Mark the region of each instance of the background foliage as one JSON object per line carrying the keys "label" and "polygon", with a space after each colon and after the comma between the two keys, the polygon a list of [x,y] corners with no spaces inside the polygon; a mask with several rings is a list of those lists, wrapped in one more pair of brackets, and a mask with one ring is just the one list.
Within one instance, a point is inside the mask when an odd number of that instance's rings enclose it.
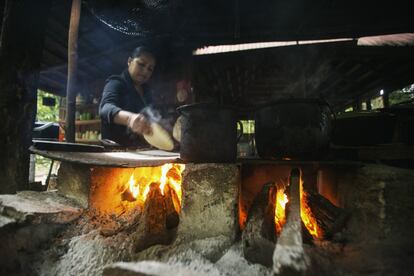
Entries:
{"label": "background foliage", "polygon": [[[58,121],[59,111],[59,97],[50,93],[46,92],[47,91],[38,90],[37,105],[37,112],[36,121],[49,122],[54,122]],[[42,104],[43,100],[44,97],[49,97],[54,98],[56,103],[55,106],[46,106]]]}

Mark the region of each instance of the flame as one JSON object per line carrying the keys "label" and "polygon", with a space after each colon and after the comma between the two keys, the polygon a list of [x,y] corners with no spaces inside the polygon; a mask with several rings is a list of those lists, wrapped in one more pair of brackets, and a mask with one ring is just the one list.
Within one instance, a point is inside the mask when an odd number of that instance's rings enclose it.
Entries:
{"label": "flame", "polygon": [[181,186],[182,178],[181,174],[185,168],[185,164],[177,164],[167,163],[162,166],[158,167],[146,168],[135,168],[129,179],[128,184],[128,188],[133,198],[140,201],[145,202],[147,196],[150,189],[150,184],[155,182],[159,183],[159,187],[161,191],[162,195],[164,195],[166,185],[170,185],[177,195],[180,205],[182,193]]}
{"label": "flame", "polygon": [[[320,228],[319,228],[316,220],[312,213],[307,201],[307,193],[303,191],[303,182],[301,177],[300,180],[300,189],[301,211],[301,218],[305,226],[308,230],[311,235],[316,238],[322,238],[322,233]],[[286,205],[288,202],[288,198],[285,192],[285,188],[278,188],[276,193],[275,216],[275,223],[276,231],[279,235],[286,221]]]}
{"label": "flame", "polygon": [[134,180],[134,176],[132,173],[128,182],[129,184],[129,189],[131,193],[134,198],[137,198],[140,188],[139,190],[139,185],[137,185],[135,178]]}
{"label": "flame", "polygon": [[301,218],[305,226],[308,230],[311,235],[316,238],[320,238],[322,237],[320,228],[318,227],[317,222],[311,211],[310,207],[308,205],[307,198],[307,194],[303,189],[303,182],[301,177],[300,182],[300,190],[301,210]]}
{"label": "flame", "polygon": [[286,194],[284,189],[278,189],[276,194],[275,219],[276,233],[280,233],[284,224],[285,224],[286,218],[285,210],[287,202],[288,202],[288,198]]}
{"label": "flame", "polygon": [[160,185],[159,187],[161,191],[162,195],[164,195],[164,192],[165,186],[167,183],[167,173],[173,166],[173,164],[166,164],[162,166],[161,169],[162,173],[161,171]]}

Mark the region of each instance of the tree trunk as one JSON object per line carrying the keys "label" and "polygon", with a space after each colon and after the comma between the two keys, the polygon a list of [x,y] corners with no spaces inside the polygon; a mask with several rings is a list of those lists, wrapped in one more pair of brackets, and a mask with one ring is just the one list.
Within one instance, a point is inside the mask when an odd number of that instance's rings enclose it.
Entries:
{"label": "tree trunk", "polygon": [[51,1],[33,1],[25,0],[17,1],[7,0],[4,5],[4,9],[0,40],[0,117],[2,122],[0,128],[0,150],[1,154],[0,177],[2,181],[0,188],[0,193],[14,193],[18,190],[28,189],[29,157],[28,147],[30,147],[36,110],[38,70],[40,65],[43,43],[44,33]]}

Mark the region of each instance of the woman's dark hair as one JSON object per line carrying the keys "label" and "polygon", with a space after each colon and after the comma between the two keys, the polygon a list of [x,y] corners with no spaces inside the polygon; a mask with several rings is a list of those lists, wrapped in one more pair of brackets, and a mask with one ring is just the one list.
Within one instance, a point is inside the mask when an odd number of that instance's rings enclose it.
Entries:
{"label": "woman's dark hair", "polygon": [[145,46],[138,46],[140,47],[136,47],[131,53],[130,56],[131,58],[135,58],[141,56],[143,54],[148,54],[152,56],[156,59],[157,59],[157,57],[154,50],[151,49]]}

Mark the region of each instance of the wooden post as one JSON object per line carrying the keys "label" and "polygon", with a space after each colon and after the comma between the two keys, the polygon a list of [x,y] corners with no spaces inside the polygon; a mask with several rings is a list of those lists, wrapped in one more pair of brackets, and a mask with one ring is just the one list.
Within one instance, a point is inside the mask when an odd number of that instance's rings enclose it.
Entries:
{"label": "wooden post", "polygon": [[67,80],[66,103],[66,108],[65,137],[67,142],[75,142],[75,121],[76,103],[77,81],[77,58],[78,34],[80,17],[81,7],[81,0],[72,0],[72,4],[70,21],[68,43],[68,76]]}
{"label": "wooden post", "polygon": [[7,0],[4,4],[3,18],[1,26],[0,45],[0,117],[2,121],[0,125],[0,193],[14,193],[18,190],[28,189],[29,165],[29,153],[28,149],[31,143],[37,102],[37,82],[43,46],[44,37],[51,1],[37,1],[23,0],[19,1]]}

